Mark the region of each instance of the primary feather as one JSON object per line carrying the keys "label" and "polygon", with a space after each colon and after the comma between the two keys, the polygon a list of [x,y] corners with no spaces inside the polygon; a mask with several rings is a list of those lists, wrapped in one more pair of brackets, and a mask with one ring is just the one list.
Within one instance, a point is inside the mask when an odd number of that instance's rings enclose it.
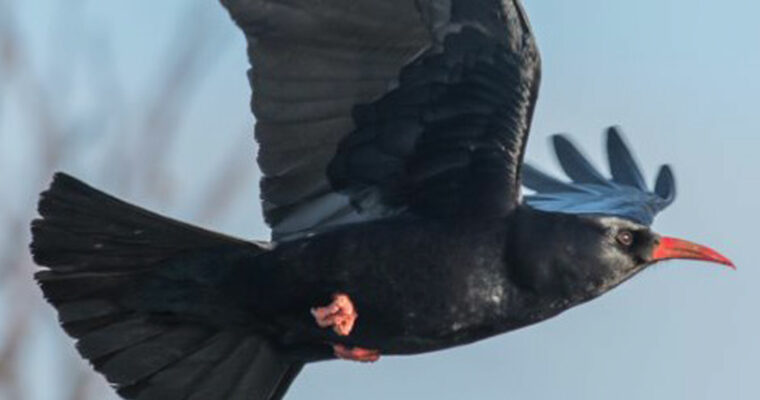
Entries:
{"label": "primary feather", "polygon": [[[209,272],[205,270],[204,252],[226,249],[258,254],[268,250],[267,246],[211,232],[146,211],[98,191],[67,175],[58,173],[49,190],[43,193],[39,206],[40,218],[32,224],[33,240],[31,247],[35,262],[48,267],[35,274],[47,300],[58,309],[60,322],[65,331],[77,340],[77,350],[127,399],[166,400],[279,399],[303,365],[286,360],[274,351],[270,341],[258,332],[257,324],[240,305],[210,284]],[[223,274],[229,267],[222,263],[214,268],[213,274]]]}
{"label": "primary feather", "polygon": [[608,128],[607,137],[608,157],[612,179],[605,178],[576,147],[573,143],[563,136],[558,135],[553,138],[554,149],[563,170],[572,182],[564,182],[556,179],[527,164],[523,168],[522,182],[528,188],[534,190],[535,194],[526,196],[523,201],[531,207],[545,211],[579,214],[596,214],[622,217],[646,225],[651,225],[655,216],[675,200],[675,183],[670,166],[663,166],[658,174],[654,191],[650,191],[644,181],[642,173],[616,127]]}
{"label": "primary feather", "polygon": [[250,73],[261,171],[261,193],[265,217],[277,240],[293,239],[340,225],[400,215],[438,217],[457,215],[501,216],[517,204],[519,171],[537,94],[540,75],[539,56],[526,15],[518,0],[340,0],[325,2],[298,0],[222,0],[247,37],[252,68]]}

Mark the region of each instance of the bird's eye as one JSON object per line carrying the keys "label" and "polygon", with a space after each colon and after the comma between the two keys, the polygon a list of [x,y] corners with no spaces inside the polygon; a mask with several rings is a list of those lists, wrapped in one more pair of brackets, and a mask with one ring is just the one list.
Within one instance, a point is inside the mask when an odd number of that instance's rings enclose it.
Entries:
{"label": "bird's eye", "polygon": [[634,236],[632,232],[628,230],[623,230],[617,233],[616,239],[619,243],[627,247],[631,246],[632,245],[634,240]]}

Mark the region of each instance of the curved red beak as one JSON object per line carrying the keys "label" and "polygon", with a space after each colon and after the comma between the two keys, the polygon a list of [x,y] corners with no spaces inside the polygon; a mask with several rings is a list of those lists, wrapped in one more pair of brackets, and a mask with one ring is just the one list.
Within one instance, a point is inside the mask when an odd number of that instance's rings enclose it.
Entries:
{"label": "curved red beak", "polygon": [[653,262],[671,259],[686,259],[706,261],[722,264],[736,270],[736,268],[732,261],[711,248],[684,240],[670,237],[661,237],[659,244],[654,250],[652,254],[652,258]]}

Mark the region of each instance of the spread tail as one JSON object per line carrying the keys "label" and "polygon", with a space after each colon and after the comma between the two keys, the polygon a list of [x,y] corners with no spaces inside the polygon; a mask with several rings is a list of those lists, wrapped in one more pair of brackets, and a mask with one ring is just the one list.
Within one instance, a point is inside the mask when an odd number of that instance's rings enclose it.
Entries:
{"label": "spread tail", "polygon": [[[227,249],[250,255],[267,251],[266,244],[249,242],[211,232],[146,211],[98,191],[67,175],[59,173],[48,190],[42,194],[39,206],[40,219],[33,221],[31,250],[36,263],[47,268],[34,274],[47,300],[57,309],[62,328],[77,341],[77,350],[127,399],[152,400],[272,400],[282,398],[304,364],[281,355],[275,346],[253,327],[229,322],[236,319],[224,315],[231,313],[218,290],[204,284],[209,278],[198,279],[193,275],[200,266],[192,261],[206,252]],[[172,275],[160,272],[167,269],[175,271]]]}

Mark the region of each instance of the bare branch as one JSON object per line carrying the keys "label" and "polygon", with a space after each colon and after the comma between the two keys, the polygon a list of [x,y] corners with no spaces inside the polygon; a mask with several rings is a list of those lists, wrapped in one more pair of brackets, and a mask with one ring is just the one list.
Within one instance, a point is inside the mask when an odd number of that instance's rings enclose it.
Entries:
{"label": "bare branch", "polygon": [[[155,200],[168,201],[173,188],[163,191],[171,177],[165,163],[186,116],[183,112],[203,79],[211,70],[224,41],[198,1],[182,15],[173,41],[153,79],[155,91],[150,92],[149,101],[130,101],[119,80],[110,36],[107,31],[93,31],[82,16],[83,7],[74,7],[74,0],[60,6],[59,27],[51,32],[57,37],[49,41],[54,64],[40,67],[34,49],[26,46],[13,12],[27,3],[0,0],[0,99],[0,116],[4,115],[8,101],[30,127],[23,132],[4,132],[12,141],[32,141],[21,176],[24,185],[11,182],[12,193],[3,193],[2,200],[29,206],[19,212],[9,213],[5,206],[0,212],[0,225],[3,241],[0,245],[0,303],[13,306],[0,322],[0,329],[6,329],[0,337],[0,398],[23,400],[32,396],[21,383],[28,372],[18,360],[38,342],[39,334],[30,328],[32,321],[43,316],[53,326],[49,308],[39,307],[43,302],[31,276],[34,269],[28,253],[28,224],[33,215],[36,192],[48,182],[51,171],[65,165],[86,165],[96,170],[103,181],[127,185],[131,177]],[[221,166],[210,190],[192,191],[201,197],[176,196],[199,206],[205,219],[217,219],[240,194],[239,190],[247,180],[254,178],[252,165],[246,153],[230,150],[230,161]],[[81,361],[62,357],[61,376],[71,376],[71,387],[59,390],[58,399],[77,400],[116,398],[102,379],[89,369],[83,370]],[[103,101],[95,102],[84,116],[75,114],[67,101],[70,93],[83,90]],[[80,63],[85,65],[88,82],[82,87],[74,77]],[[0,148],[0,169],[6,152],[19,150]],[[94,156],[85,164],[81,160],[85,154]],[[60,346],[70,346],[70,340],[60,340]],[[73,34],[69,28],[73,22],[78,27]],[[125,147],[124,143],[136,143],[134,147]],[[61,338],[65,335],[56,328]]]}
{"label": "bare branch", "polygon": [[[241,190],[246,187],[246,181],[252,181],[254,177],[252,165],[252,152],[245,151],[241,153],[239,143],[234,143],[233,147],[228,151],[229,157],[226,158],[226,162],[212,180],[206,191],[206,196],[203,200],[198,210],[198,218],[203,221],[209,221],[218,218],[225,210],[229,209],[233,200],[237,198]],[[247,135],[240,137],[249,140]]]}
{"label": "bare branch", "polygon": [[166,186],[164,162],[177,132],[178,123],[181,117],[181,111],[190,99],[192,90],[196,88],[207,71],[213,66],[212,61],[216,58],[207,56],[210,49],[218,49],[219,42],[211,30],[209,24],[199,24],[199,18],[204,18],[197,7],[190,7],[182,17],[167,55],[163,69],[165,73],[160,78],[161,89],[148,110],[139,151],[142,156],[143,182],[151,184],[148,188],[151,194],[166,198],[164,191]]}

